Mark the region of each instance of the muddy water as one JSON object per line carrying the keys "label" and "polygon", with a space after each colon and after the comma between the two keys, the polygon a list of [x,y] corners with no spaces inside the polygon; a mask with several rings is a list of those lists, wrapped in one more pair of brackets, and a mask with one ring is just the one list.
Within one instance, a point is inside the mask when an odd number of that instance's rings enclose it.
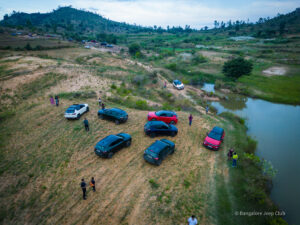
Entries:
{"label": "muddy water", "polygon": [[[300,204],[300,106],[277,104],[262,100],[249,98],[242,96],[232,94],[227,96],[228,100],[219,102],[212,102],[211,105],[217,108],[218,113],[228,111],[247,119],[248,134],[258,141],[257,151],[257,155],[271,162],[278,171],[273,181],[274,186],[272,190],[271,197],[286,214],[285,218],[289,224],[300,224],[300,216],[299,212]],[[204,86],[204,90],[211,92],[214,85],[209,84]]]}

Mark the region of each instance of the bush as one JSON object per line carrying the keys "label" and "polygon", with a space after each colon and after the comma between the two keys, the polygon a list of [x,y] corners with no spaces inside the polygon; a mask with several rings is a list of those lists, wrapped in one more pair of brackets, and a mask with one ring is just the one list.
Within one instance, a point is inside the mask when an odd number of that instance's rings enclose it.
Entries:
{"label": "bush", "polygon": [[253,66],[253,65],[250,61],[246,60],[241,57],[239,57],[234,59],[233,59],[226,62],[224,64],[222,72],[226,75],[225,76],[236,79],[242,76],[243,75],[248,75],[251,73]]}
{"label": "bush", "polygon": [[137,100],[135,104],[136,104],[136,108],[142,110],[147,110],[148,108],[148,106],[147,101],[143,100]]}
{"label": "bush", "polygon": [[79,91],[77,92],[66,92],[60,93],[57,95],[61,98],[67,99],[71,99],[69,100],[80,98],[78,99],[83,99],[96,98],[97,96],[96,92],[92,91]]}
{"label": "bush", "polygon": [[141,51],[140,45],[136,43],[134,43],[130,45],[129,48],[129,53],[132,55],[136,55],[136,53]]}

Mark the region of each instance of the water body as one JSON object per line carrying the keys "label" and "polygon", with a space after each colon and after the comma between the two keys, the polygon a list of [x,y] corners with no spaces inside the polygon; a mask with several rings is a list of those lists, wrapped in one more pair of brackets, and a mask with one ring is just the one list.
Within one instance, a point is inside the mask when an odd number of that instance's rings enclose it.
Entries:
{"label": "water body", "polygon": [[[271,197],[279,206],[281,210],[284,210],[286,214],[285,218],[289,224],[300,224],[300,216],[299,212],[300,204],[300,106],[296,106],[272,103],[264,100],[248,98],[247,97],[233,94],[227,95],[228,101],[212,102],[211,105],[218,109],[218,114],[227,111],[231,112],[239,116],[247,119],[248,133],[253,138],[258,141],[256,154],[260,157],[270,161],[278,172],[273,180],[274,185],[272,190]],[[211,92],[212,84],[206,84],[202,89]]]}

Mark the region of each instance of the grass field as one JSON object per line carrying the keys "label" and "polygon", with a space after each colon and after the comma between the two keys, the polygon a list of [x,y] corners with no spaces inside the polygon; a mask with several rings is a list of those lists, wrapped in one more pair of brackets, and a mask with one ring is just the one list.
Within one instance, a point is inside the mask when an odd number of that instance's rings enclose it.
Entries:
{"label": "grass field", "polygon": [[[270,218],[265,217],[255,218],[234,216],[235,210],[272,210],[276,208],[265,193],[265,177],[261,173],[260,167],[245,158],[244,152],[253,152],[255,148],[248,139],[242,120],[226,115],[219,117],[214,114],[204,115],[202,107],[196,104],[186,90],[193,91],[200,99],[202,92],[187,85],[183,92],[175,91],[169,82],[166,89],[162,90],[162,85],[166,80],[159,70],[150,66],[125,57],[80,48],[27,52],[3,51],[0,63],[1,76],[9,71],[12,75],[0,80],[1,90],[0,133],[0,177],[2,185],[0,187],[0,220],[2,224],[165,224],[185,224],[188,217],[192,214],[196,215],[200,224],[270,224]],[[150,165],[143,160],[143,152],[155,139],[145,136],[143,132],[148,107],[158,109],[175,105],[178,110],[179,122],[177,126],[179,130],[178,136],[169,139],[176,143],[176,153],[169,157],[158,167]],[[132,135],[132,145],[116,154],[112,159],[104,159],[97,157],[93,151],[95,145],[102,137],[120,132],[126,132]],[[125,109],[129,115],[129,119],[125,124],[117,125],[97,118],[97,96],[101,96],[107,107],[116,106]],[[64,120],[63,113],[68,106],[78,102],[87,102],[91,111],[82,117],[88,117],[91,131],[85,132],[82,119],[73,121]],[[220,150],[216,152],[207,150],[201,144],[207,132],[215,125],[224,127],[227,136]],[[89,188],[87,201],[82,201],[82,193],[79,185],[81,178],[89,179],[95,176],[97,192],[93,193]],[[227,150],[233,146],[240,156],[239,168],[231,168],[226,156]],[[59,107],[50,106],[49,95],[62,94]],[[188,127],[188,118],[190,111],[195,115],[192,126]],[[32,71],[25,74],[15,74],[20,68]]]}

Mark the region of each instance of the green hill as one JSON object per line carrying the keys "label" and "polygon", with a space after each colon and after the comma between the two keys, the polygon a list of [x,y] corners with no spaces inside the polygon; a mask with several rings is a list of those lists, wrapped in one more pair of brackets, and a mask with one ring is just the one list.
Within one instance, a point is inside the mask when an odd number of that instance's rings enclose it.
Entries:
{"label": "green hill", "polygon": [[123,33],[130,32],[147,31],[149,28],[117,22],[107,19],[97,14],[90,12],[82,10],[75,9],[71,7],[59,7],[59,8],[49,13],[34,13],[30,14],[21,12],[14,12],[9,16],[5,15],[3,20],[0,23],[2,26],[15,28],[22,29],[28,29],[33,31],[44,32],[56,33],[68,37],[74,37],[74,38],[87,36],[94,36],[100,33]]}

